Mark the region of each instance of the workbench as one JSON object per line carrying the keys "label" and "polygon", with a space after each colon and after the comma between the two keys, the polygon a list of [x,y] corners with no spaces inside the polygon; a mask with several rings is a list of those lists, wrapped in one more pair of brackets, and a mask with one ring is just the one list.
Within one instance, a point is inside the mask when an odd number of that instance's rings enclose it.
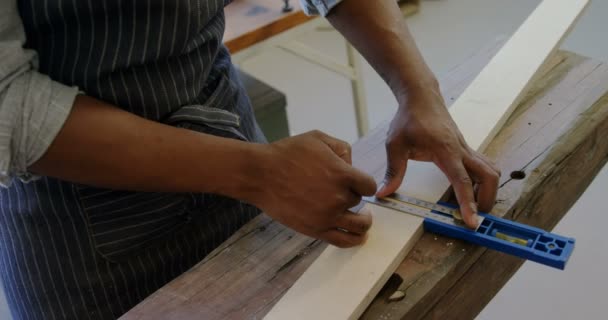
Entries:
{"label": "workbench", "polygon": [[[305,15],[298,0],[291,0],[290,5],[293,11],[285,12],[282,11],[282,1],[278,0],[235,0],[225,8],[225,13],[227,22],[223,40],[227,47],[233,55],[254,45],[290,30],[316,18],[314,17]],[[418,9],[420,0],[402,0],[400,6],[405,16],[415,13]]]}
{"label": "workbench", "polygon": [[[608,65],[566,51],[558,51],[544,67],[521,103],[485,152],[503,170],[494,215],[551,230],[579,197],[608,159]],[[123,316],[123,320],[148,319],[261,319],[325,248],[325,243],[296,233],[261,214],[245,226],[197,265],[160,289]],[[524,262],[520,259],[429,233],[425,233],[364,313],[362,319],[473,319]],[[500,47],[503,40],[498,40],[479,51],[440,79],[442,92],[448,105],[455,100]],[[389,121],[381,124],[353,146],[353,164],[379,181],[383,178],[385,163],[384,141]],[[387,300],[397,290],[404,292],[406,297],[399,301]],[[349,290],[346,282],[343,290]]]}
{"label": "workbench", "polygon": [[315,17],[305,15],[300,6],[299,1],[290,1],[293,10],[289,12],[282,12],[282,1],[278,0],[235,0],[225,8],[226,24],[223,40],[226,46],[232,54],[236,53],[289,30],[315,18]]}

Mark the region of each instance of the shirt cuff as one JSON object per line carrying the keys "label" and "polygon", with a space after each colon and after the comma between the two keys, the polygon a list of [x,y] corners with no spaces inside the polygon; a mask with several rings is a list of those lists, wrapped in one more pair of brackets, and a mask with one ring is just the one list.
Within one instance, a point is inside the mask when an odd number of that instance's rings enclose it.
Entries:
{"label": "shirt cuff", "polygon": [[304,12],[309,16],[314,15],[320,15],[325,17],[331,10],[335,6],[343,0],[300,0],[301,5]]}
{"label": "shirt cuff", "polygon": [[10,143],[0,143],[0,146],[9,146],[8,150],[1,150],[0,163],[0,185],[8,187],[13,177],[17,177],[24,181],[28,181],[39,178],[28,171],[28,167],[41,158],[48,149],[65,123],[69,115],[78,91],[77,87],[69,87],[51,80],[48,76],[33,71],[25,74],[11,84],[0,103],[0,113],[4,119],[12,123],[8,127],[6,122],[1,126],[0,139],[10,139]]}

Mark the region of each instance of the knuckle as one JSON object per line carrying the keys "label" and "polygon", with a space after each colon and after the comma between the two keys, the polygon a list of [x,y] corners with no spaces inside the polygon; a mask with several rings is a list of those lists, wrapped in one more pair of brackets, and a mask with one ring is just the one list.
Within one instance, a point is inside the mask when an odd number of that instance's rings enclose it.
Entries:
{"label": "knuckle", "polygon": [[473,181],[471,177],[467,174],[468,175],[461,175],[457,178],[458,182],[464,184],[468,185],[472,185],[473,183]]}
{"label": "knuckle", "polygon": [[385,173],[385,179],[388,180],[392,179],[395,176],[394,169],[393,169],[389,167],[389,169],[388,167]]}
{"label": "knuckle", "polygon": [[321,131],[317,129],[313,129],[315,130],[310,131],[310,134],[316,137],[323,137],[324,135],[325,134]]}
{"label": "knuckle", "polygon": [[350,154],[352,150],[352,146],[349,143],[342,141],[342,143],[344,150],[348,152]]}
{"label": "knuckle", "polygon": [[337,144],[337,148],[339,149],[339,153],[344,154],[350,154],[351,152],[351,145],[346,142],[340,140]]}
{"label": "knuckle", "polygon": [[[397,176],[397,170],[392,163],[389,163],[386,169],[385,174],[385,178],[387,179],[391,179]],[[375,181],[374,182],[375,184]]]}

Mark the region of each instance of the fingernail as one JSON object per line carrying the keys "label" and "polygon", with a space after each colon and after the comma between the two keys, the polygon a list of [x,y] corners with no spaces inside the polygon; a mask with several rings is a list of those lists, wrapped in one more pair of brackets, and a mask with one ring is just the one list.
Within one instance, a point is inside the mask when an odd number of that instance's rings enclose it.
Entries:
{"label": "fingernail", "polygon": [[478,228],[480,224],[480,217],[476,212],[473,216],[473,217],[475,224],[475,228]]}
{"label": "fingernail", "polygon": [[471,201],[470,206],[471,211],[472,209],[473,215],[472,217],[476,228],[478,227],[480,222],[480,218],[478,214],[476,213],[478,212],[476,203],[472,202]]}

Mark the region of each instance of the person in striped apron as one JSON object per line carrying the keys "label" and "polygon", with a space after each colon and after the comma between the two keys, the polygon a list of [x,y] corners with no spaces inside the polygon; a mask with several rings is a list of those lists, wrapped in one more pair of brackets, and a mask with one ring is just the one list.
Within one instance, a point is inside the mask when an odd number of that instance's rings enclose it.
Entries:
{"label": "person in striped apron", "polygon": [[[394,0],[301,0],[306,13],[324,15],[364,55],[391,87],[400,105],[387,138],[388,168],[384,184],[378,191],[374,179],[352,167],[349,145],[316,130],[267,145],[252,114],[252,109],[222,41],[225,0],[0,0],[0,184],[0,266],[2,282],[14,319],[114,319],[196,263],[261,210],[292,229],[344,248],[361,244],[372,222],[370,214],[355,214],[349,211],[365,195],[386,195],[395,191],[402,181],[408,159],[435,161],[451,179],[468,223],[474,226],[476,206],[489,211],[496,193],[498,172],[490,162],[466,146],[445,108],[436,80],[415,46]],[[473,181],[478,184],[477,200],[473,192]]]}

